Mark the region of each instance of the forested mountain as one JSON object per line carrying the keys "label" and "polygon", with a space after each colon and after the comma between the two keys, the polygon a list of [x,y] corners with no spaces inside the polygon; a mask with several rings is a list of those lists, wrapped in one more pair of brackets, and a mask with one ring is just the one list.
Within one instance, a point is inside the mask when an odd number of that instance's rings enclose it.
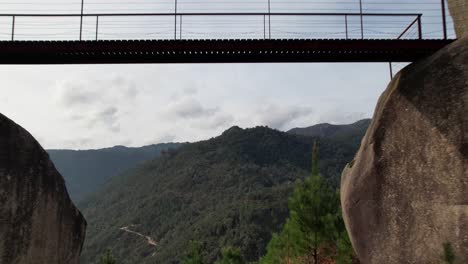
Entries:
{"label": "forested mountain", "polygon": [[121,146],[117,146],[110,148],[91,150],[82,150],[78,151],[72,150],[47,150],[51,159],[66,181],[67,188],[72,200],[79,203],[87,195],[95,191],[112,177],[121,174],[126,170],[136,166],[145,161],[158,157],[162,151],[178,147],[180,143],[169,143],[167,144],[161,144],[146,146],[138,148],[129,148]]}
{"label": "forested mountain", "polygon": [[288,131],[288,133],[307,136],[327,138],[343,142],[344,143],[350,143],[355,144],[360,142],[362,138],[370,124],[371,119],[363,119],[352,124],[346,125],[334,125],[326,123],[316,125],[304,128],[295,128]]}
{"label": "forested mountain", "polygon": [[358,148],[359,143],[341,144],[346,138],[311,137],[286,133],[264,127],[245,129],[232,127],[220,136],[209,140],[184,145],[119,176],[115,177],[98,192],[81,204],[88,223],[88,231],[81,263],[95,263],[101,254],[109,247],[120,263],[179,263],[189,247],[191,240],[199,241],[203,247],[204,259],[211,264],[218,259],[222,248],[230,246],[239,248],[247,261],[256,261],[263,255],[273,232],[280,230],[288,214],[287,206],[288,198],[296,184],[310,174],[312,145],[317,139],[320,150],[320,173],[336,187],[344,165],[352,159]]}

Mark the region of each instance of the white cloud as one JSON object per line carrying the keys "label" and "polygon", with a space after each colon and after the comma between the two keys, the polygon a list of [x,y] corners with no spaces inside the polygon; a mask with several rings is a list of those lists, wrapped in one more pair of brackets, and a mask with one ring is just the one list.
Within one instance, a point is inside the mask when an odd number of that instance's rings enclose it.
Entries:
{"label": "white cloud", "polygon": [[67,81],[62,81],[57,83],[57,88],[56,99],[58,103],[69,107],[73,107],[81,105],[85,105],[93,103],[98,99],[98,95],[96,90],[91,89],[87,84],[83,83],[78,83]]}
{"label": "white cloud", "polygon": [[257,116],[256,118],[261,125],[266,125],[273,128],[280,129],[287,129],[291,124],[298,119],[309,116],[313,113],[312,108],[308,107],[290,106],[282,105],[270,104],[259,109],[257,113],[253,114]]}
{"label": "white cloud", "polygon": [[233,116],[229,114],[223,113],[221,113],[214,116],[209,117],[203,120],[200,120],[194,124],[194,128],[195,127],[205,130],[211,130],[211,131],[220,129],[225,129],[229,127],[230,126],[234,125],[233,123],[235,120]]}
{"label": "white cloud", "polygon": [[93,130],[103,129],[118,134],[121,130],[120,121],[125,110],[130,108],[138,95],[138,90],[135,82],[121,77],[113,77],[98,80],[94,79],[86,80],[61,80],[57,82],[55,93],[55,100],[58,105],[65,108],[65,118],[81,124],[85,128]]}
{"label": "white cloud", "polygon": [[173,102],[169,104],[167,112],[168,116],[172,118],[174,117],[178,118],[189,119],[195,119],[214,116],[220,110],[216,107],[212,108],[203,106],[198,100],[193,97],[184,97],[180,99]]}
{"label": "white cloud", "polygon": [[104,125],[108,130],[113,132],[116,133],[120,132],[119,116],[119,112],[117,108],[112,106],[109,107],[92,115],[88,118],[88,127],[91,129],[95,127],[97,125]]}
{"label": "white cloud", "polygon": [[[350,66],[339,64],[234,64],[224,65],[128,65],[51,67],[31,66],[2,68],[0,72],[0,98],[7,98],[7,102],[0,104],[0,111],[23,126],[41,141],[45,148],[99,148],[117,145],[139,146],[156,143],[174,141],[182,142],[204,140],[218,135],[231,126],[251,127],[264,124],[281,130],[312,125],[320,121],[329,122],[355,121],[349,119],[371,116],[380,93],[385,87],[388,78],[387,65],[379,66],[382,71],[376,71],[378,65],[354,64]],[[331,78],[326,74],[333,71],[338,78]],[[353,117],[346,113],[358,113]],[[362,81],[364,75],[368,80]]]}
{"label": "white cloud", "polygon": [[77,79],[67,80],[60,80],[56,82],[55,100],[59,104],[69,107],[80,107],[92,105],[119,103],[122,101],[130,102],[136,98],[138,94],[138,90],[135,82],[121,77],[112,77],[114,78],[100,79],[89,79],[81,80]]}

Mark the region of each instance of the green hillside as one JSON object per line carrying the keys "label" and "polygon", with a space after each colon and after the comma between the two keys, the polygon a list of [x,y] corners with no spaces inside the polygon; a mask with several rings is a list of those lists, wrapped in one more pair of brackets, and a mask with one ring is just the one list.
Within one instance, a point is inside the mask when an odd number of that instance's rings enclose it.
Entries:
{"label": "green hillside", "polygon": [[[100,191],[82,203],[83,212],[88,222],[88,231],[81,263],[94,263],[103,252],[109,247],[120,263],[179,263],[189,247],[190,240],[196,240],[202,243],[205,260],[211,263],[218,259],[222,248],[228,246],[238,247],[247,261],[254,261],[264,254],[272,233],[280,230],[288,214],[287,201],[296,183],[310,174],[312,145],[317,138],[290,134],[263,127],[244,129],[233,127],[218,137],[205,141],[183,145],[179,149],[166,153],[160,157],[114,178]],[[321,174],[336,187],[344,165],[352,159],[358,148],[358,143],[344,144],[331,138],[319,137]]]}
{"label": "green hillside", "polygon": [[119,146],[104,149],[90,150],[47,150],[51,159],[58,170],[62,175],[66,181],[67,189],[73,201],[78,203],[84,199],[87,195],[95,191],[112,177],[121,174],[126,170],[136,166],[145,161],[158,157],[162,151],[177,147],[181,144],[175,143],[169,143],[167,144],[161,144],[146,146],[138,148],[130,148]]}

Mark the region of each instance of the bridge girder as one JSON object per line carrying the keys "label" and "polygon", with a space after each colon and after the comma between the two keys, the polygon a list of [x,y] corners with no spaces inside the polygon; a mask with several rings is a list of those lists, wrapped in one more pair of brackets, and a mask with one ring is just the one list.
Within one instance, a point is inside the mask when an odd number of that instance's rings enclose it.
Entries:
{"label": "bridge girder", "polygon": [[247,39],[223,39],[221,40],[111,40],[89,41],[0,41],[0,64],[116,64],[139,63],[293,63],[328,62],[412,62],[432,54],[454,40],[414,40],[352,39],[347,40],[335,39],[270,39],[265,40]]}

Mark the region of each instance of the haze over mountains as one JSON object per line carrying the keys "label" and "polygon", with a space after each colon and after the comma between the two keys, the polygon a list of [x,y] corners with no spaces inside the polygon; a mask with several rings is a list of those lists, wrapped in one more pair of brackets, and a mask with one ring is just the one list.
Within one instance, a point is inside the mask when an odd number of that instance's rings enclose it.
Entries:
{"label": "haze over mountains", "polygon": [[[53,160],[66,179],[69,186],[73,186],[75,197],[82,199],[79,204],[88,222],[88,229],[81,263],[94,263],[106,249],[110,248],[120,263],[178,263],[185,253],[190,240],[200,241],[207,252],[204,258],[211,263],[219,258],[221,249],[226,246],[239,247],[246,260],[254,261],[263,255],[272,233],[280,229],[288,213],[287,200],[295,185],[310,174],[312,143],[317,140],[320,148],[320,172],[334,187],[338,187],[341,170],[353,157],[359,146],[359,139],[364,135],[369,120],[363,120],[354,124],[341,126],[323,124],[303,129],[293,129],[287,133],[264,127],[245,129],[232,127],[216,138],[195,143],[158,145],[133,149],[121,147],[90,151],[50,151]],[[88,186],[97,191],[81,190],[82,186]],[[91,155],[100,159],[89,164]],[[78,158],[79,162],[72,166],[73,160]],[[102,171],[106,176],[99,176]]]}
{"label": "haze over mountains", "polygon": [[151,145],[138,148],[130,148],[122,146],[117,146],[110,148],[91,150],[47,150],[58,171],[62,174],[66,182],[68,191],[72,199],[76,202],[82,201],[84,197],[92,193],[111,178],[122,173],[126,170],[139,164],[147,160],[155,158],[159,156],[161,152],[180,146],[180,143],[162,143],[164,144]]}

